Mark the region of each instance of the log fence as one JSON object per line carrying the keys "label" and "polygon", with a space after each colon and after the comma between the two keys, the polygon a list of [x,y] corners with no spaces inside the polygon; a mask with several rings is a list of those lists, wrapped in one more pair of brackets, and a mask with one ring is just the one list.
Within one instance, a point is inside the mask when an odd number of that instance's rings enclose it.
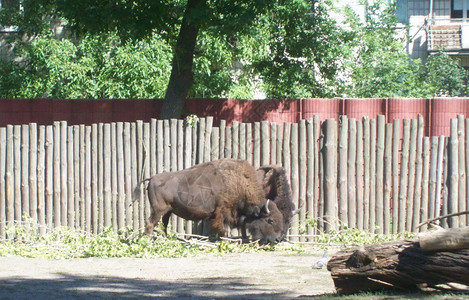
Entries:
{"label": "log fence", "polygon": [[[341,116],[338,122],[334,119],[320,121],[318,116],[295,123],[278,124],[265,121],[252,123],[233,122],[229,127],[223,120],[218,127],[213,126],[213,117],[201,118],[193,126],[182,120],[158,120],[69,126],[65,121],[55,122],[51,125],[9,125],[0,128],[0,238],[8,238],[7,227],[28,220],[38,224],[40,235],[55,227],[64,226],[93,233],[99,233],[110,227],[114,230],[130,227],[141,231],[151,210],[144,192],[131,204],[132,192],[138,181],[157,173],[181,170],[200,163],[225,157],[246,159],[256,167],[268,164],[279,164],[284,166],[288,174],[296,207],[300,207],[300,213],[294,218],[290,232],[292,241],[308,241],[319,231],[339,230],[346,227],[386,234],[408,231],[416,232],[425,229],[420,223],[444,214],[468,210],[469,204],[469,182],[466,175],[469,171],[469,121],[461,116],[451,121],[451,137],[424,137],[424,118],[396,120],[386,125],[384,117],[356,119]],[[172,231],[182,234],[209,234],[207,223],[186,221],[174,216],[170,222]],[[439,222],[442,227],[460,227],[469,225],[469,218],[462,214]]]}

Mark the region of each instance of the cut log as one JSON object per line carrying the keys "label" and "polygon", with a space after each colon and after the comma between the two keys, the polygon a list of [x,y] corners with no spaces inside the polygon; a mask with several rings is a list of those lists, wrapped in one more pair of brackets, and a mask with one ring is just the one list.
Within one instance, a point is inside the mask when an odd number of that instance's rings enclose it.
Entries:
{"label": "cut log", "polygon": [[433,287],[440,284],[457,283],[469,286],[469,249],[463,249],[448,251],[423,251],[418,240],[404,240],[350,248],[345,249],[340,251],[329,260],[327,267],[330,272],[338,294],[350,294],[359,292],[393,290],[412,290],[424,286]]}
{"label": "cut log", "polygon": [[422,251],[447,251],[463,249],[469,249],[469,227],[460,228],[442,229],[426,232],[419,237],[419,244]]}

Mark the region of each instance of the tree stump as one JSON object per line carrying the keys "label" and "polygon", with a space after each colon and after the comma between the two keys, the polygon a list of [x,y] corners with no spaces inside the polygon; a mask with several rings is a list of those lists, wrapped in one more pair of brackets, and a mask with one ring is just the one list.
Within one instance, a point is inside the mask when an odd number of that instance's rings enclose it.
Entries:
{"label": "tree stump", "polygon": [[338,294],[348,294],[367,291],[400,290],[409,290],[416,289],[424,285],[431,287],[441,284],[457,283],[469,286],[469,227],[452,229],[431,231],[417,239],[388,242],[366,246],[355,247],[342,250],[329,260],[327,267],[331,274]]}

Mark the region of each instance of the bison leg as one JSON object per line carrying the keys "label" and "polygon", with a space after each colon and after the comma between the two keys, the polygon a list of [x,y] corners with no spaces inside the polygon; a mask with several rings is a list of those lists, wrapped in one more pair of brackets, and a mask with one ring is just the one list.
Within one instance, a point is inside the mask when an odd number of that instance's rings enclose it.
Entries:
{"label": "bison leg", "polygon": [[164,234],[166,237],[167,233],[167,229],[170,217],[172,213],[172,211],[170,211],[165,214],[164,215],[162,219],[164,231]]}
{"label": "bison leg", "polygon": [[[149,236],[151,236],[154,230],[154,227],[157,226],[160,220],[162,215],[164,215],[166,216],[167,211],[168,210],[155,212],[155,211],[153,208],[150,217],[147,219],[146,224],[146,234]],[[165,232],[166,234],[166,230],[165,228]]]}
{"label": "bison leg", "polygon": [[221,208],[217,208],[214,213],[214,215],[211,224],[212,230],[216,233],[221,237],[225,237],[225,236],[227,232],[225,228],[225,217],[222,209]]}

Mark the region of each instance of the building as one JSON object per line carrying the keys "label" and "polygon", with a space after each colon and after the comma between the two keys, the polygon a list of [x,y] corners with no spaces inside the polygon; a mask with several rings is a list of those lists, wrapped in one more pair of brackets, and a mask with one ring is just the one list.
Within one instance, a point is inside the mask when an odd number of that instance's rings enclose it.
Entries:
{"label": "building", "polygon": [[403,25],[408,26],[410,41],[407,45],[407,51],[412,58],[419,58],[425,61],[427,57],[440,50],[444,51],[451,56],[459,59],[461,64],[464,68],[469,69],[469,0],[397,0],[397,12],[398,21]]}

